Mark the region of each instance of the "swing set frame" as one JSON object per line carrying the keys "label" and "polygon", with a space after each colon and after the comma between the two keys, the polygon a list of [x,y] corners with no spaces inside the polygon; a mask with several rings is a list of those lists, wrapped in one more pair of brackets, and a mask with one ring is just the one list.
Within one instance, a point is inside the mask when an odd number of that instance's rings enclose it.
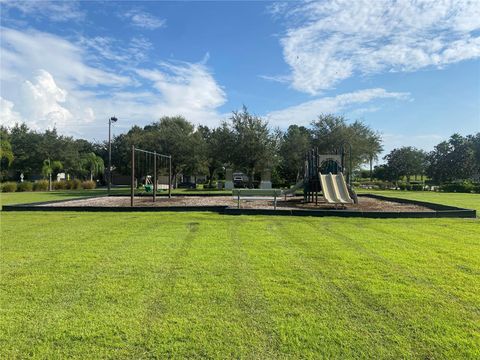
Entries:
{"label": "swing set frame", "polygon": [[147,154],[153,155],[153,202],[156,202],[157,188],[157,157],[162,158],[168,159],[168,197],[171,198],[172,178],[172,159],[171,155],[166,155],[158,153],[155,151],[153,152],[137,148],[132,144],[131,151],[131,207],[135,206],[134,205],[135,185],[135,152],[139,152]]}

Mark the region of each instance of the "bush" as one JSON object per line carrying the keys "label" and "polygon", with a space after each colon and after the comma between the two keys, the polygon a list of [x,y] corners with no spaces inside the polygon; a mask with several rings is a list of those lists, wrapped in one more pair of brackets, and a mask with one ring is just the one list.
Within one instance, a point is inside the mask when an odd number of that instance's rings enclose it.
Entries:
{"label": "bush", "polygon": [[475,190],[474,184],[466,181],[464,182],[447,183],[440,186],[440,191],[449,192],[470,193]]}
{"label": "bush", "polygon": [[95,189],[96,187],[96,182],[91,180],[87,180],[89,181],[84,181],[81,183],[81,187],[84,189]]}
{"label": "bush", "polygon": [[66,183],[66,188],[70,190],[74,190],[81,189],[82,187],[82,183],[81,181],[77,179],[72,179],[74,180],[68,180]]}
{"label": "bush", "polygon": [[20,182],[17,186],[17,191],[20,192],[25,192],[32,191],[33,189],[33,183],[28,181],[24,181],[26,182]]}
{"label": "bush", "polygon": [[407,184],[405,183],[398,183],[398,188],[401,190],[406,190],[407,188]]}
{"label": "bush", "polygon": [[480,183],[476,183],[475,185],[474,183],[474,192],[479,193],[480,193]]}
{"label": "bush", "polygon": [[416,191],[421,191],[423,190],[423,186],[424,185],[420,184],[416,183],[418,184],[412,184],[411,189],[411,190]]}
{"label": "bush", "polygon": [[52,183],[52,186],[54,190],[65,190],[67,188],[67,184],[66,181],[56,181]]}
{"label": "bush", "polygon": [[49,187],[49,183],[48,180],[40,180],[33,183],[33,191],[48,191]]}
{"label": "bush", "polygon": [[2,192],[15,192],[17,189],[17,183],[13,182],[6,182],[1,185]]}

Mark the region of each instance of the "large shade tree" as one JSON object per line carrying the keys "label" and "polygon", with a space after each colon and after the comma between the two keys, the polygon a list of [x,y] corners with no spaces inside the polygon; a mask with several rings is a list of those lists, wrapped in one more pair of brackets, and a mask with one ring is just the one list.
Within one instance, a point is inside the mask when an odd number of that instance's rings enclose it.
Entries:
{"label": "large shade tree", "polygon": [[210,129],[206,126],[199,126],[199,131],[202,135],[205,145],[205,158],[208,175],[209,186],[212,187],[212,183],[216,172],[228,165],[231,160],[230,154],[232,153],[233,145],[233,134],[226,123],[222,123],[219,127]]}
{"label": "large shade tree", "polygon": [[233,147],[231,150],[233,164],[246,173],[249,179],[249,186],[251,188],[256,172],[267,168],[271,169],[275,165],[276,159],[276,136],[269,131],[268,122],[248,112],[248,109],[244,106],[241,111],[234,111],[230,119],[229,125],[232,131]]}
{"label": "large shade tree", "polygon": [[449,139],[438,144],[433,151],[429,153],[428,158],[430,165],[428,166],[427,173],[435,182],[440,183],[457,180],[464,180],[478,177],[480,169],[480,158],[479,151],[480,133],[465,137],[459,134],[453,134]]}
{"label": "large shade tree", "polygon": [[286,132],[282,135],[279,149],[281,160],[279,164],[280,175],[289,183],[297,182],[303,175],[305,156],[308,151],[311,147],[311,135],[308,129],[302,126],[291,125]]}
{"label": "large shade tree", "polygon": [[422,150],[408,146],[394,149],[383,158],[387,163],[388,170],[392,177],[396,180],[402,177],[406,177],[407,182],[410,183],[412,176],[418,175],[422,175],[425,173],[427,165],[427,154]]}
{"label": "large shade tree", "polygon": [[358,168],[362,164],[369,162],[373,162],[383,150],[382,146],[382,142],[380,134],[361,121],[355,121],[349,124],[344,117],[330,114],[321,114],[316,120],[311,123],[311,131],[313,139],[312,143],[319,149],[320,153],[330,154],[344,151],[347,163],[353,165],[351,171]]}

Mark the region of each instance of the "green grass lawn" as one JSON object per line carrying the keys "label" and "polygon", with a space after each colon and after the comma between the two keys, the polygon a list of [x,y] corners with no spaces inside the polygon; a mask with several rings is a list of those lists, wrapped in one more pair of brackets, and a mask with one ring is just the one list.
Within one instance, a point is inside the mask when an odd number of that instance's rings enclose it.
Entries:
{"label": "green grass lawn", "polygon": [[358,219],[246,216],[226,216],[204,213],[10,213],[1,213],[0,346],[2,358],[164,358],[168,357],[245,358],[456,358],[461,359],[478,358],[480,346],[480,222],[472,219]]}
{"label": "green grass lawn", "polygon": [[480,215],[480,194],[452,193],[447,193],[426,191],[422,192],[418,191],[406,191],[384,190],[369,190],[359,189],[357,193],[368,193],[400,198],[424,201],[441,204],[448,205],[477,210],[477,215]]}

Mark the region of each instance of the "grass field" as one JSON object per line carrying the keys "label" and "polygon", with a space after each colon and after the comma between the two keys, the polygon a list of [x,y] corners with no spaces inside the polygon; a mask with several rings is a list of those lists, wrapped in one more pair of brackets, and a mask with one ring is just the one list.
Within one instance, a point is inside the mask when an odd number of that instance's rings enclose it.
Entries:
{"label": "grass field", "polygon": [[425,201],[435,203],[448,205],[477,210],[477,216],[480,215],[480,194],[452,193],[447,193],[424,191],[426,192],[410,191],[380,190],[375,191],[373,190],[360,190],[359,193],[368,193],[400,198]]}
{"label": "grass field", "polygon": [[[363,358],[474,359],[480,356],[480,223],[478,219],[360,219],[248,216],[226,216],[204,213],[10,213],[1,213],[0,352],[3,358],[189,358]],[[437,202],[479,209],[478,195],[401,193],[429,201],[423,196],[440,195]],[[9,198],[13,203],[27,199]]]}

